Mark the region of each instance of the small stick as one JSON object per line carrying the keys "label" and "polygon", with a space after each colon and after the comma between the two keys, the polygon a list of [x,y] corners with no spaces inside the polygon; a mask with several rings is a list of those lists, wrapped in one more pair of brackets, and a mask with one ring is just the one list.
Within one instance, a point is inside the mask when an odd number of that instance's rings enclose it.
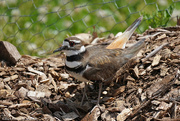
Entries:
{"label": "small stick", "polygon": [[102,82],[100,82],[99,85],[99,89],[98,98],[97,105],[99,105],[100,99],[102,88]]}
{"label": "small stick", "polygon": [[150,53],[144,58],[147,59],[151,57],[157,53],[164,47],[168,45],[168,43],[166,43],[162,45],[157,48]]}
{"label": "small stick", "polygon": [[84,90],[81,91],[83,91],[83,95],[80,106],[82,106],[85,98],[86,97],[88,101],[88,98],[86,94],[87,86],[87,82],[84,82],[85,84]]}

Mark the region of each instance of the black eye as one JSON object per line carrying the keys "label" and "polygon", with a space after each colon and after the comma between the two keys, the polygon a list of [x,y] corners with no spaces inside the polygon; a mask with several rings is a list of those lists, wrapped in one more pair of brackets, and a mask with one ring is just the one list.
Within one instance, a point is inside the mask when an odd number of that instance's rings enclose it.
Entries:
{"label": "black eye", "polygon": [[76,44],[72,41],[69,41],[69,45],[72,47]]}

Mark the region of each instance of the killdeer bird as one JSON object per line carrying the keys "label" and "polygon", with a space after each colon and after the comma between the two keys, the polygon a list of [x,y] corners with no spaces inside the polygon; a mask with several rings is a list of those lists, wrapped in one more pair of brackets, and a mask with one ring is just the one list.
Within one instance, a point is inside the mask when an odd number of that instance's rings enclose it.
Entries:
{"label": "killdeer bird", "polygon": [[[75,78],[81,81],[87,82],[88,81],[97,81],[104,82],[109,80],[115,75],[116,71],[124,65],[130,59],[136,55],[143,46],[144,44],[144,39],[138,42],[129,48],[121,49],[116,46],[116,49],[110,49],[106,48],[109,46],[101,44],[94,46],[84,47],[84,42],[80,39],[76,37],[67,37],[63,42],[62,46],[53,52],[63,51],[66,55],[65,66],[67,71]],[[98,98],[98,102],[99,104],[100,92],[101,94],[102,83],[100,83],[100,86]],[[139,25],[139,20],[138,22],[137,20],[138,24],[133,24],[133,29]],[[128,40],[124,41],[125,42]]]}

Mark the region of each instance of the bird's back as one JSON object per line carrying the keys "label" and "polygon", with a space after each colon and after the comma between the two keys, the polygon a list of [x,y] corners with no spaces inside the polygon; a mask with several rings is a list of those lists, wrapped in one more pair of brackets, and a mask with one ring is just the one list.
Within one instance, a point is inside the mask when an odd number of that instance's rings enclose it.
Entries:
{"label": "bird's back", "polygon": [[104,80],[108,79],[114,75],[118,69],[122,67],[128,60],[135,56],[144,45],[144,40],[142,40],[138,42],[131,47],[124,49],[125,50],[119,49],[105,49],[105,45],[104,47],[98,46],[94,46],[87,48],[88,56],[85,58],[84,59],[86,63],[85,65],[89,65],[87,66],[91,67],[85,70],[83,75],[86,79],[91,80]]}

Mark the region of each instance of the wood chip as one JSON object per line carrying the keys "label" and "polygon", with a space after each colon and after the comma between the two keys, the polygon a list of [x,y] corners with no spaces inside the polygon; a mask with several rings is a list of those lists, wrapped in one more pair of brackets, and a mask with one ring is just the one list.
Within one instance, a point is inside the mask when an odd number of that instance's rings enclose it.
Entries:
{"label": "wood chip", "polygon": [[46,93],[45,95],[45,92],[35,91],[29,91],[27,94],[27,96],[31,99],[35,101],[40,101],[40,99],[41,97],[45,97]]}
{"label": "wood chip", "polygon": [[176,53],[180,53],[180,45],[177,46],[176,45],[173,51]]}
{"label": "wood chip", "polygon": [[161,58],[161,55],[156,55],[153,60],[152,64],[150,65],[154,66],[158,65]]}
{"label": "wood chip", "polygon": [[0,90],[3,89],[4,89],[4,84],[1,80],[0,82]]}
{"label": "wood chip", "polygon": [[8,106],[2,105],[0,105],[0,108],[6,108]]}
{"label": "wood chip", "polygon": [[170,68],[162,66],[160,72],[160,76],[165,76],[167,73],[169,69]]}
{"label": "wood chip", "polygon": [[60,75],[62,78],[62,80],[65,80],[69,78],[69,74],[67,74],[63,73],[65,74],[60,74]]}
{"label": "wood chip", "polygon": [[52,84],[53,84],[55,92],[59,91],[58,90],[56,83],[52,77],[51,74],[48,74],[48,77]]}
{"label": "wood chip", "polygon": [[25,98],[27,95],[28,90],[26,88],[22,87],[18,90],[18,95],[23,98]]}
{"label": "wood chip", "polygon": [[5,89],[1,89],[0,92],[0,98],[6,98],[6,96],[10,94],[10,91],[9,91]]}
{"label": "wood chip", "polygon": [[166,38],[166,34],[162,34],[161,36],[158,36],[157,41],[162,39]]}
{"label": "wood chip", "polygon": [[37,75],[36,74],[29,72],[23,72],[24,75],[29,75],[33,77]]}
{"label": "wood chip", "polygon": [[56,121],[55,117],[52,116],[48,114],[43,114],[42,120],[45,121]]}
{"label": "wood chip", "polygon": [[44,79],[46,80],[41,80],[40,83],[45,83],[49,82],[49,79]]}
{"label": "wood chip", "polygon": [[118,121],[124,121],[128,116],[128,114],[129,116],[132,111],[132,108],[128,109],[127,108],[125,109],[119,114],[118,113],[117,120]]}
{"label": "wood chip", "polygon": [[139,70],[137,66],[135,66],[135,69],[134,67],[133,72],[136,78],[139,78]]}
{"label": "wood chip", "polygon": [[136,80],[129,75],[126,79],[128,81],[133,81],[134,82]]}
{"label": "wood chip", "polygon": [[97,120],[100,115],[100,108],[96,105],[83,119],[80,121],[97,121]]}
{"label": "wood chip", "polygon": [[25,68],[19,67],[13,67],[12,70],[17,71],[25,71]]}
{"label": "wood chip", "polygon": [[66,121],[71,121],[79,117],[75,112],[69,112],[71,113],[66,113],[66,114],[62,116],[62,119]]}
{"label": "wood chip", "polygon": [[125,91],[125,86],[122,86],[120,87],[114,91],[113,96],[116,96]]}
{"label": "wood chip", "polygon": [[113,119],[111,116],[111,115],[108,110],[104,110],[106,111],[102,113],[101,116],[101,120],[106,121],[116,121],[114,120]]}
{"label": "wood chip", "polygon": [[43,80],[47,79],[47,77],[43,72],[35,70],[31,67],[30,66],[26,69],[28,69],[28,71],[35,73],[39,75],[40,75],[41,79]]}
{"label": "wood chip", "polygon": [[30,104],[32,103],[25,103],[21,104],[14,104],[9,106],[9,108],[20,108],[25,107],[26,108],[32,105]]}
{"label": "wood chip", "polygon": [[161,104],[155,109],[158,110],[168,110],[172,105],[172,103],[168,103],[170,104],[163,102],[159,103]]}
{"label": "wood chip", "polygon": [[52,70],[50,72],[53,77],[55,78],[59,78],[59,75],[56,71]]}
{"label": "wood chip", "polygon": [[4,105],[8,106],[13,104],[13,102],[9,102],[6,100],[0,100],[0,105]]}
{"label": "wood chip", "polygon": [[5,69],[6,68],[0,67],[0,71],[4,71]]}
{"label": "wood chip", "polygon": [[18,77],[18,75],[13,75],[9,77],[3,79],[4,82],[8,82],[8,81],[17,79]]}
{"label": "wood chip", "polygon": [[1,71],[3,72],[0,72],[0,76],[3,76],[7,74],[5,71]]}

